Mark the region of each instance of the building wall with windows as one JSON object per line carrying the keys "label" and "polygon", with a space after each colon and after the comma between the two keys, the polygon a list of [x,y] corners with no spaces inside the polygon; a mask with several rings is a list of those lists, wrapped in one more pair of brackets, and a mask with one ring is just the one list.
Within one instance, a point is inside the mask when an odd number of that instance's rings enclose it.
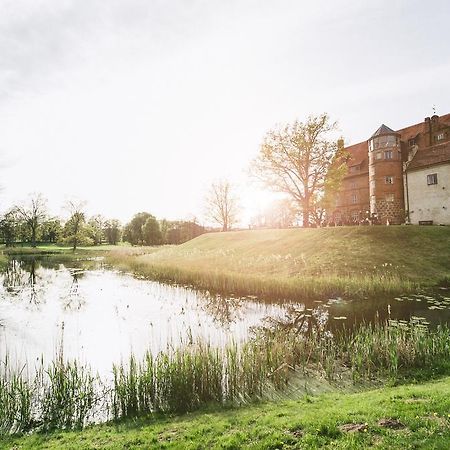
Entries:
{"label": "building wall with windows", "polygon": [[[450,207],[441,203],[445,202],[450,203],[449,173],[440,166],[450,164],[450,113],[440,117],[436,115],[426,118],[423,122],[395,131],[384,125],[380,126],[368,140],[345,148],[349,155],[347,162],[348,170],[336,199],[334,210],[327,211],[327,221],[332,224],[382,223],[398,224],[410,221],[414,223],[431,220],[435,223],[447,223],[446,214]],[[438,184],[446,182],[444,189],[417,189],[421,182],[415,172],[429,172],[429,168],[438,167],[443,171],[438,178]],[[424,212],[422,205],[428,202],[433,206],[428,219],[418,219],[418,211]],[[442,210],[437,213],[438,203]],[[410,182],[410,173],[413,185],[409,187]]]}
{"label": "building wall with windows", "polygon": [[441,224],[450,225],[450,162],[442,164],[407,171],[407,181],[409,208],[409,219],[412,224],[417,224],[431,221],[435,224]]}

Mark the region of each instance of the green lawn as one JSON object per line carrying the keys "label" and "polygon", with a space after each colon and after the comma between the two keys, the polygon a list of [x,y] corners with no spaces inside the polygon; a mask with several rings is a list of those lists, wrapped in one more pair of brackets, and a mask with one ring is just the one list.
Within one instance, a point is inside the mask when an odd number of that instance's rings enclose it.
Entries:
{"label": "green lawn", "polygon": [[[243,407],[239,409],[208,410],[177,416],[130,420],[117,424],[108,424],[90,427],[80,432],[59,432],[11,438],[0,441],[0,448],[11,449],[210,449],[365,449],[371,448],[384,449],[436,449],[448,450],[450,442],[450,376],[439,380],[425,383],[386,388],[352,394],[331,393],[305,397],[295,400],[261,403]],[[401,429],[391,429],[378,425],[379,419],[395,419],[401,422]],[[362,424],[362,431],[352,432],[341,431],[340,426],[350,423]]]}

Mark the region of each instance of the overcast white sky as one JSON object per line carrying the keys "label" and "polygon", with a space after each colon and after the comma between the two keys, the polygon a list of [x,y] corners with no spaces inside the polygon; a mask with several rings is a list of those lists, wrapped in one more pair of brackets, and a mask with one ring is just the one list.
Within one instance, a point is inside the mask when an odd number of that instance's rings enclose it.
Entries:
{"label": "overcast white sky", "polygon": [[160,218],[202,217],[204,192],[213,179],[228,177],[240,184],[242,205],[253,212],[263,208],[266,196],[248,185],[246,170],[264,135],[274,125],[326,111],[339,125],[347,144],[367,139],[382,122],[395,129],[415,123],[432,114],[433,104],[438,114],[450,113],[450,1],[397,0],[381,1],[342,0],[336,1],[264,0],[0,0],[0,183],[3,187],[0,197],[0,210],[27,197],[30,192],[43,192],[53,213],[61,215],[63,202],[72,197],[88,200],[88,211],[128,221],[135,212],[146,210]]}

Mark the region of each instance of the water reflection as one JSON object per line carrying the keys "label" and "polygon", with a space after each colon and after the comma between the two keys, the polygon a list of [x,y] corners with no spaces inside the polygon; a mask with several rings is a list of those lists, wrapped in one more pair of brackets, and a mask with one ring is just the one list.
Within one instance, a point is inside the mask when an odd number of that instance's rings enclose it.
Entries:
{"label": "water reflection", "polygon": [[319,305],[314,308],[303,305],[292,305],[287,307],[286,311],[283,317],[279,318],[270,317],[265,320],[265,326],[270,329],[274,329],[278,331],[285,331],[294,332],[295,334],[308,335],[314,334],[319,336],[327,332],[329,320],[329,310],[323,305]]}
{"label": "water reflection", "polygon": [[419,317],[422,324],[432,327],[439,323],[450,323],[450,291],[441,290],[431,295],[419,295],[360,301],[347,301],[337,298],[303,304],[297,303],[272,304],[259,302],[253,297],[242,298],[214,296],[181,286],[166,285],[152,281],[136,279],[132,275],[120,273],[104,267],[101,261],[58,261],[54,258],[16,258],[10,260],[0,278],[0,359],[7,351],[20,362],[43,356],[52,360],[63,337],[65,357],[81,359],[100,371],[109,372],[113,363],[127,357],[131,351],[139,357],[148,349],[155,353],[168,347],[199,338],[207,340],[213,345],[223,345],[231,340],[239,342],[246,339],[254,328],[261,326],[294,329],[296,333],[328,335],[344,328],[351,329],[356,323],[389,320],[400,323]]}
{"label": "water reflection", "polygon": [[19,259],[15,258],[9,260],[6,267],[1,275],[2,284],[4,292],[0,294],[0,299],[15,298],[39,309],[39,305],[44,304],[55,280],[55,271],[66,272],[64,273],[71,276],[67,278],[66,283],[60,283],[60,299],[65,309],[80,309],[86,300],[80,295],[78,287],[80,278],[84,275],[85,271],[77,268],[66,269],[63,264],[48,260],[43,260],[33,257],[25,257]]}
{"label": "water reflection", "polygon": [[131,351],[139,356],[149,349],[155,353],[170,346],[201,338],[209,341],[214,345],[223,345],[231,340],[239,342],[248,338],[250,328],[261,324],[265,316],[280,317],[284,314],[284,306],[260,303],[253,299],[221,298],[180,286],[171,286],[145,280],[139,280],[130,275],[106,269],[98,262],[67,264],[45,260],[12,260],[1,277],[0,302],[0,316],[3,325],[0,329],[0,357],[7,351],[20,361],[38,358],[42,353],[47,360],[54,356],[60,342],[64,340],[64,353],[67,358],[77,358],[88,363],[99,371],[110,372],[113,363],[127,357]]}

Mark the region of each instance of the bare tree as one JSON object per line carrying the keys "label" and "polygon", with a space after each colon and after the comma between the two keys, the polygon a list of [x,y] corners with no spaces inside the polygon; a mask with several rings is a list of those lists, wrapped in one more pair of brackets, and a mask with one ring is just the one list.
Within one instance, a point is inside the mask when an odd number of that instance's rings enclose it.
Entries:
{"label": "bare tree", "polygon": [[230,230],[232,225],[237,222],[237,215],[239,210],[238,201],[234,193],[234,189],[231,183],[226,180],[221,180],[212,184],[206,196],[206,216],[222,227],[222,231],[226,231]]}
{"label": "bare tree", "polygon": [[251,168],[251,174],[262,182],[268,187],[274,191],[286,193],[298,204],[302,212],[303,220],[303,226],[309,227],[311,210],[314,204],[322,197],[327,173],[338,147],[336,142],[330,138],[330,133],[336,130],[337,124],[331,122],[327,114],[317,116],[309,116],[305,123],[297,121],[275,130],[269,131],[265,137],[258,156],[253,162]]}
{"label": "bare tree", "polygon": [[32,194],[29,205],[23,206],[17,206],[16,210],[19,216],[25,223],[28,227],[30,231],[31,235],[31,243],[32,247],[36,247],[36,241],[37,231],[40,225],[45,219],[47,215],[47,200],[40,194]]}

